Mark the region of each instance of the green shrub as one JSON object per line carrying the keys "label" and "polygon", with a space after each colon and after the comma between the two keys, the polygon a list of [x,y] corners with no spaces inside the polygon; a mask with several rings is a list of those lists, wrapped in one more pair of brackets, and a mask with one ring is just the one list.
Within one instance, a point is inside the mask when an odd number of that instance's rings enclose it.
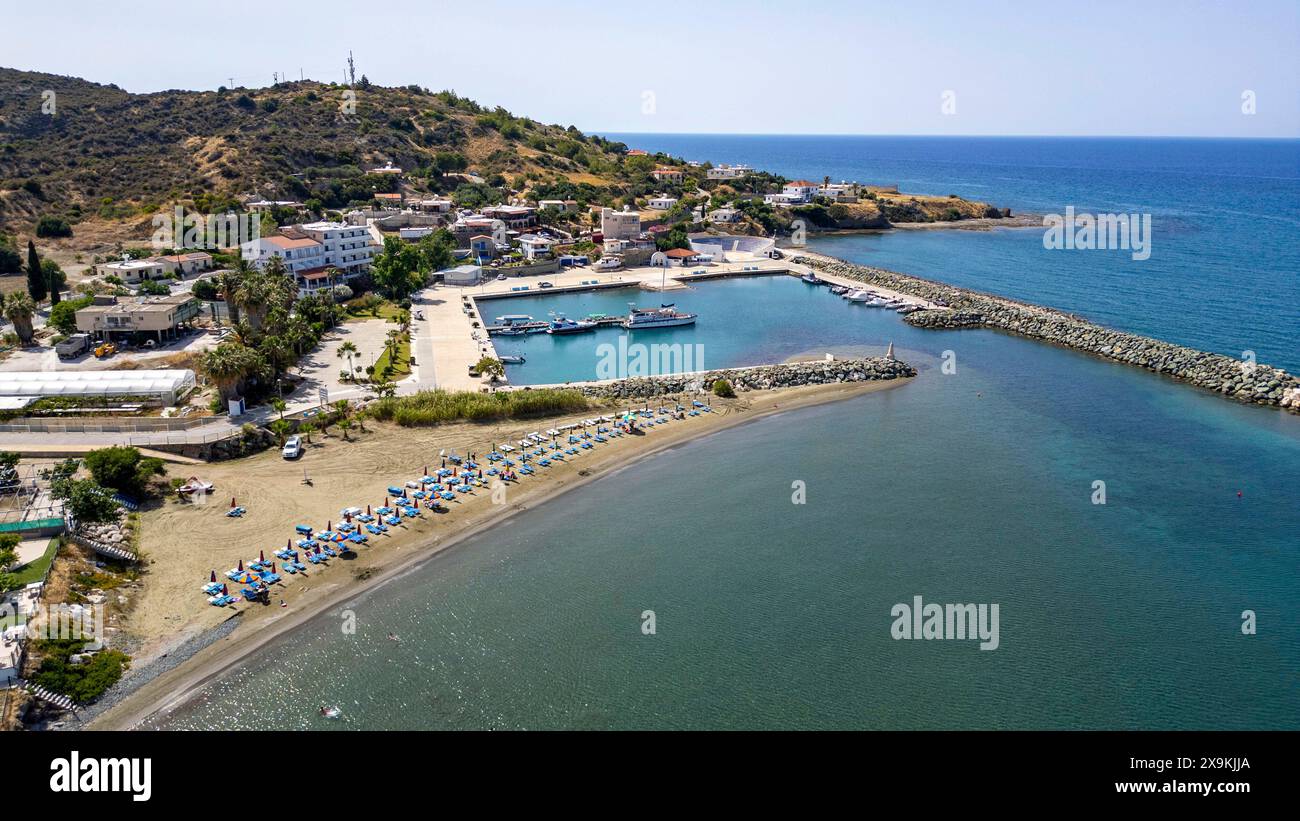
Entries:
{"label": "green shrub", "polygon": [[380,399],[369,407],[370,416],[376,420],[393,422],[403,426],[426,426],[455,421],[486,421],[509,418],[522,418],[562,414],[583,411],[591,406],[589,399],[576,389],[540,389],[491,393],[426,391],[411,395]]}
{"label": "green shrub", "polygon": [[736,395],[734,389],[728,381],[719,379],[714,382],[712,388],[714,394],[719,397],[726,398],[734,398]]}

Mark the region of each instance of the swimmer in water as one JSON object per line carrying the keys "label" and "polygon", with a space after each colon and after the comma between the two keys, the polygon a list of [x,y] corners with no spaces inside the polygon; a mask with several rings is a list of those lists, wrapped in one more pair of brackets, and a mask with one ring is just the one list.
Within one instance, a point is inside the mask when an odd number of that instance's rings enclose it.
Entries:
{"label": "swimmer in water", "polygon": [[394,641],[400,641],[400,638],[395,635],[396,634],[390,633],[387,636],[389,640]]}

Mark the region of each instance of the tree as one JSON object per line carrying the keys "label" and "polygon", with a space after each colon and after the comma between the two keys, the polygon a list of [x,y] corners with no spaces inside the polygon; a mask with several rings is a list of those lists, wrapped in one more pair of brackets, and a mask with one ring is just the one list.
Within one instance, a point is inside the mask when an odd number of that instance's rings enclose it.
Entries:
{"label": "tree", "polygon": [[284,412],[288,404],[281,398],[277,397],[271,401],[271,407],[279,413],[279,420],[283,422],[284,416]]}
{"label": "tree", "polygon": [[0,274],[16,273],[23,270],[21,257],[13,243],[12,237],[0,233]]}
{"label": "tree", "polygon": [[406,298],[424,282],[424,276],[420,273],[421,261],[421,253],[415,246],[402,242],[398,237],[385,237],[383,252],[372,262],[371,277],[376,286],[390,299],[399,300]]}
{"label": "tree", "polygon": [[493,381],[505,375],[505,371],[503,363],[498,359],[488,356],[484,356],[476,363],[475,368],[480,374],[486,375]]}
{"label": "tree", "polygon": [[359,352],[355,344],[349,340],[342,343],[338,349],[336,355],[339,358],[347,358],[349,365],[348,372],[350,378],[355,378],[355,370],[353,362],[354,358]]}
{"label": "tree", "polygon": [[51,259],[42,260],[42,274],[46,282],[52,307],[59,304],[61,298],[60,293],[66,285],[66,276],[60,266]]}
{"label": "tree", "polygon": [[69,515],[79,523],[87,524],[111,522],[116,520],[121,506],[112,496],[110,492],[99,485],[92,479],[73,479],[64,484],[62,490],[65,495],[61,497]]}
{"label": "tree", "polygon": [[305,422],[299,425],[299,432],[304,438],[309,445],[311,442],[311,435],[315,430],[315,426],[309,422]]}
{"label": "tree", "polygon": [[36,310],[36,305],[33,299],[27,292],[19,291],[13,291],[4,299],[4,315],[14,326],[14,330],[23,346],[31,345],[34,335],[32,318]]}
{"label": "tree", "polygon": [[7,492],[16,489],[18,482],[17,466],[21,456],[18,452],[4,451],[0,453],[0,489]]}
{"label": "tree", "polygon": [[338,421],[338,425],[342,432],[345,441],[349,440],[348,432],[352,425],[352,419],[344,418]]}
{"label": "tree", "polygon": [[128,493],[138,494],[146,490],[149,480],[156,475],[165,475],[165,468],[161,459],[154,457],[144,457],[135,447],[114,446],[90,451],[83,461],[97,484],[105,487]]}
{"label": "tree", "polygon": [[292,428],[292,423],[281,418],[272,422],[269,428],[278,438],[279,443],[282,447],[286,439]]}
{"label": "tree", "polygon": [[93,297],[84,296],[73,299],[58,302],[51,310],[47,325],[67,336],[77,332],[75,318],[76,311],[93,303]]}
{"label": "tree", "polygon": [[218,388],[219,394],[223,403],[238,392],[247,378],[265,370],[265,363],[256,351],[238,342],[229,341],[221,343],[218,347],[203,354],[199,360],[199,368]]}
{"label": "tree", "polygon": [[28,260],[26,272],[27,276],[27,290],[34,303],[40,303],[47,295],[47,287],[40,259],[33,242],[29,239],[28,246]]}

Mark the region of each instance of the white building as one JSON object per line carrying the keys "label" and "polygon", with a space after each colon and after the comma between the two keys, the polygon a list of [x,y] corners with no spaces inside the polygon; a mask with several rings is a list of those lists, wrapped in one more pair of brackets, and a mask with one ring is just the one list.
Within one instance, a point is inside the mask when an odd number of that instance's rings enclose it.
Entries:
{"label": "white building", "polygon": [[811,202],[818,192],[820,184],[806,180],[795,180],[785,184],[783,188],[783,193],[787,195],[799,198],[799,202],[804,203]]}
{"label": "white building", "polygon": [[773,205],[796,205],[805,203],[806,201],[801,195],[786,193],[770,193],[764,195],[764,202]]}
{"label": "white building", "polygon": [[732,180],[744,177],[752,173],[753,169],[747,165],[726,165],[724,164],[708,169],[707,174],[707,179],[712,180]]}
{"label": "white building", "polygon": [[170,272],[162,261],[154,259],[124,259],[118,262],[102,263],[96,266],[96,271],[103,276],[116,276],[127,284],[138,284],[144,281],[150,281],[165,278]]}
{"label": "white building", "polygon": [[671,210],[678,202],[677,198],[662,194],[648,200],[647,207],[653,210]]}
{"label": "white building", "polygon": [[709,221],[716,223],[731,223],[735,222],[739,219],[740,213],[738,210],[730,207],[722,207],[709,212],[708,217]]}
{"label": "white building", "polygon": [[556,241],[534,234],[527,234],[519,237],[520,247],[526,259],[533,260],[546,257],[550,252]]}
{"label": "white building", "polygon": [[478,284],[481,280],[482,270],[480,266],[467,264],[447,269],[441,272],[443,276],[445,284],[457,286],[470,286]]}
{"label": "white building", "polygon": [[259,268],[263,268],[273,256],[282,259],[285,269],[297,275],[311,269],[324,267],[324,245],[312,238],[292,238],[277,234],[241,244],[241,255],[244,260]]}
{"label": "white building", "polygon": [[632,211],[626,206],[623,211],[618,211],[608,208],[601,208],[601,232],[605,239],[619,239],[632,240],[638,237],[641,232],[639,213]]}
{"label": "white building", "polygon": [[320,264],[337,268],[347,279],[368,271],[378,247],[367,226],[356,226],[333,222],[315,222],[294,227],[323,246],[323,259]]}
{"label": "white building", "polygon": [[859,187],[857,183],[842,182],[837,184],[835,183],[825,184],[819,187],[818,195],[832,200],[836,202],[853,203],[857,202],[859,198]]}

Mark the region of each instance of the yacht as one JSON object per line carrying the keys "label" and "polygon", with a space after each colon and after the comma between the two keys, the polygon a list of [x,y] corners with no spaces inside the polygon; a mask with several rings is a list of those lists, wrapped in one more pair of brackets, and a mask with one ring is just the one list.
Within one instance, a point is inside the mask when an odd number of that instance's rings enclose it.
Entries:
{"label": "yacht", "polygon": [[801,281],[808,284],[816,285],[820,285],[825,282],[814,273],[810,271],[800,277]]}
{"label": "yacht", "polygon": [[851,302],[868,302],[874,298],[874,294],[868,290],[862,289],[859,289],[848,292],[844,297]]}
{"label": "yacht", "polygon": [[583,320],[576,321],[565,318],[561,316],[556,316],[547,327],[546,332],[552,335],[563,335],[580,333],[594,330],[597,326],[595,322]]}
{"label": "yacht", "polygon": [[633,305],[627,317],[622,324],[625,329],[632,330],[681,326],[695,324],[698,314],[678,312],[673,304],[663,305],[658,309],[638,309]]}
{"label": "yacht", "polygon": [[515,355],[507,354],[499,356],[499,361],[505,364],[523,364],[526,358],[522,355]]}

